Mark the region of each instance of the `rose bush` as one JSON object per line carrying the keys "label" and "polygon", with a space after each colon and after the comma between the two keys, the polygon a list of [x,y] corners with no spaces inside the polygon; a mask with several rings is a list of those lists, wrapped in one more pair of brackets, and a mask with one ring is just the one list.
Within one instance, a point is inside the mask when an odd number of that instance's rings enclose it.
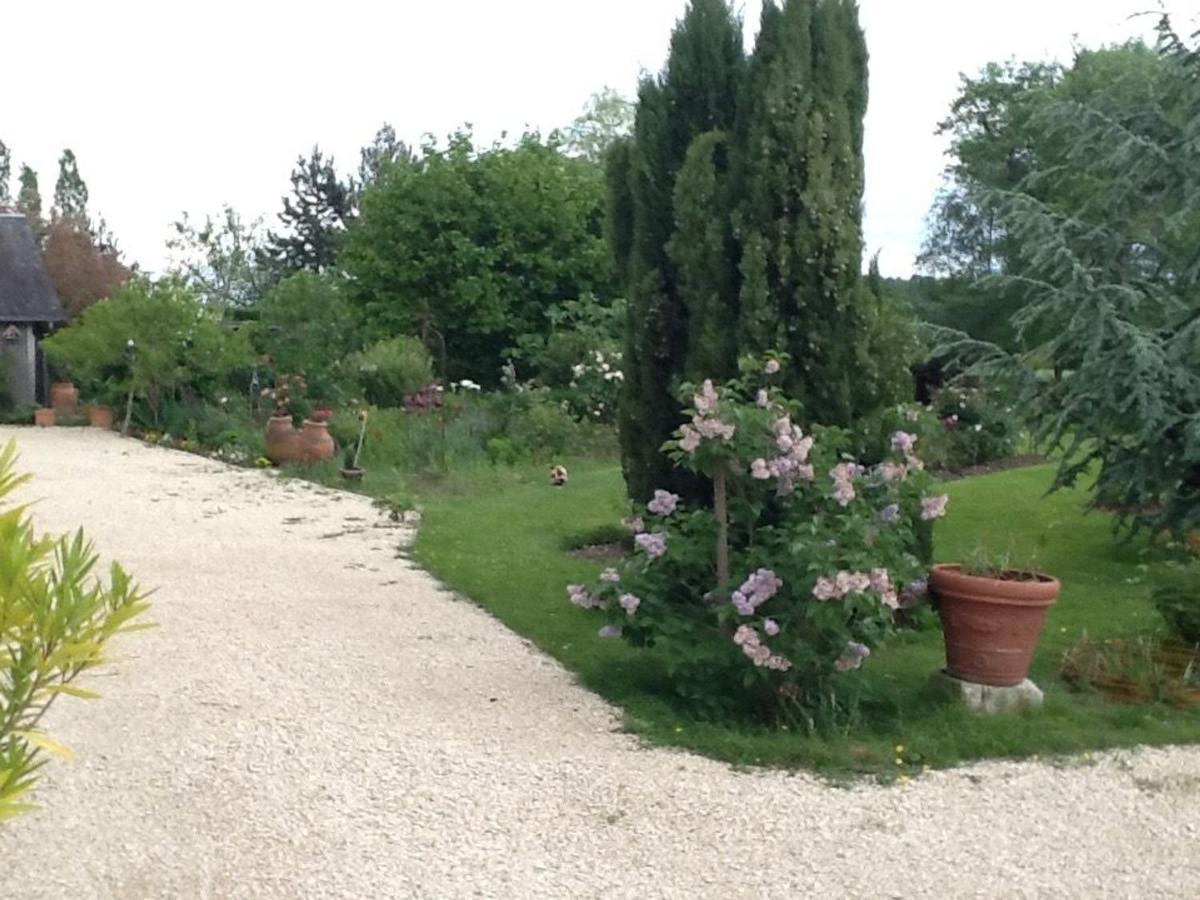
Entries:
{"label": "rose bush", "polygon": [[917,437],[902,431],[893,434],[889,459],[869,469],[840,453],[846,436],[837,429],[817,429],[807,435],[794,419],[798,409],[770,385],[786,360],[742,360],[741,377],[719,388],[710,381],[683,390],[694,397],[687,422],[668,447],[677,464],[712,480],[713,507],[687,510],[677,496],[663,490],[625,524],[635,533],[635,556],[622,570],[607,569],[594,586],[570,585],[570,602],[603,616],[602,637],[622,637],[635,646],[654,648],[663,655],[674,689],[698,710],[717,717],[750,713],[763,722],[799,722],[810,728],[844,718],[853,705],[852,675],[890,631],[895,610],[925,594],[918,527],[944,515],[947,498],[928,494],[929,479],[916,452]]}

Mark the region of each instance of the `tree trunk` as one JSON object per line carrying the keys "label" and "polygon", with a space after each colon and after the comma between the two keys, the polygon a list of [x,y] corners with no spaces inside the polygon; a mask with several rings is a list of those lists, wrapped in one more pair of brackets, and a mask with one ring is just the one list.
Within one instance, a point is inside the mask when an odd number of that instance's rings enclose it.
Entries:
{"label": "tree trunk", "polygon": [[714,473],[714,511],[717,521],[716,559],[718,587],[723,592],[728,586],[730,579],[728,536],[727,479],[727,469],[724,462],[719,462]]}

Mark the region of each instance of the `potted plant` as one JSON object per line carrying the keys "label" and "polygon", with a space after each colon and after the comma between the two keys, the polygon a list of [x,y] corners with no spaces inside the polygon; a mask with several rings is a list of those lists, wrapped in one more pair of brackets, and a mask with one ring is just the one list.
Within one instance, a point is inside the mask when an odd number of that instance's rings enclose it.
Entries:
{"label": "potted plant", "polygon": [[300,434],[301,453],[303,461],[311,463],[324,461],[332,457],[336,448],[333,439],[328,430],[328,423],[333,413],[330,409],[321,407],[315,410],[310,417],[304,420]]}
{"label": "potted plant", "polygon": [[355,448],[346,448],[344,459],[344,466],[341,471],[342,478],[353,481],[361,480],[366,472],[358,465],[364,440],[367,423],[367,413],[365,410],[359,413],[360,428]]}
{"label": "potted plant", "polygon": [[34,425],[41,427],[53,427],[56,423],[56,413],[53,407],[36,409],[34,413]]}
{"label": "potted plant", "polygon": [[59,415],[74,416],[78,411],[79,392],[72,382],[60,374],[59,380],[52,382],[50,390],[50,405]]}
{"label": "potted plant", "polygon": [[929,587],[941,621],[946,647],[947,673],[960,680],[982,685],[1009,687],[1021,684],[1027,677],[1037,643],[1044,628],[1047,610],[1057,601],[1061,586],[1059,580],[1030,568],[1020,568],[1009,565],[1007,560],[993,561],[978,559],[973,565],[943,564],[932,566]]}
{"label": "potted plant", "polygon": [[266,457],[278,466],[299,461],[301,457],[300,436],[294,426],[288,400],[288,390],[285,383],[275,389],[274,393],[275,407],[273,415],[269,418],[266,433]]}

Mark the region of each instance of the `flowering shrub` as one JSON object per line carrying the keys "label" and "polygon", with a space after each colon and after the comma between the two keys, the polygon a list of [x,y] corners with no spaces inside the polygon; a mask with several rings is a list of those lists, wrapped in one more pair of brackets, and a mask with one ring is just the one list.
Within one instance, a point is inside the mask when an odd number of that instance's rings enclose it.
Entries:
{"label": "flowering shrub", "polygon": [[710,381],[685,391],[694,395],[688,421],[669,447],[677,464],[712,480],[713,508],[686,509],[678,496],[660,489],[642,513],[625,521],[635,536],[635,555],[623,571],[607,569],[596,586],[571,585],[568,596],[576,606],[599,611],[605,621],[601,636],[622,637],[635,646],[653,647],[662,653],[677,692],[716,716],[751,712],[764,721],[799,721],[810,727],[844,716],[852,676],[889,632],[895,610],[925,592],[915,524],[943,517],[947,498],[931,495],[914,434],[895,432],[887,460],[869,469],[837,452],[845,436],[830,428],[807,435],[793,419],[794,407],[766,382],[779,372],[783,359],[766,362],[743,361],[741,378],[719,388]]}
{"label": "flowering shrub", "polygon": [[1021,429],[1018,418],[1013,409],[999,392],[975,387],[948,387],[939,392],[933,399],[932,412],[947,434],[947,469],[981,464],[1013,455],[1016,451]]}

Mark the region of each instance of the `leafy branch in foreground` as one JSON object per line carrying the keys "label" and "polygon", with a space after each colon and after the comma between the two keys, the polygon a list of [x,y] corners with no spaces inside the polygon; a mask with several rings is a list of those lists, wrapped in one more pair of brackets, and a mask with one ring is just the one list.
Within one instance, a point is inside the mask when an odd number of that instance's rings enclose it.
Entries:
{"label": "leafy branch in foreground", "polygon": [[[98,556],[81,532],[57,539],[36,535],[23,506],[0,510],[0,821],[34,808],[24,800],[49,754],[69,759],[71,752],[38,729],[43,716],[60,694],[93,700],[97,695],[75,684],[80,675],[105,662],[104,650],[112,636],[150,626],[133,622],[149,607],[145,598],[121,566],[113,563],[107,583],[93,576]],[[29,479],[13,472],[17,449],[12,441],[0,453],[0,500]]]}
{"label": "leafy branch in foreground", "polygon": [[1023,405],[1033,414],[1044,442],[1063,450],[1056,485],[1068,486],[1087,473],[1096,472],[1093,505],[1115,508],[1123,525],[1184,534],[1200,524],[1200,55],[1178,51],[1183,44],[1165,18],[1160,25],[1163,76],[1142,87],[1143,102],[1135,108],[1103,108],[1103,95],[1083,104],[1073,101],[1047,101],[1035,119],[1061,150],[1013,189],[991,191],[987,200],[1003,221],[1008,239],[1025,260],[1021,272],[993,278],[1027,301],[1012,320],[1021,337],[1041,336],[1033,350],[1018,358],[966,341],[947,342],[939,351],[955,350],[971,359],[975,373],[1009,376]]}

